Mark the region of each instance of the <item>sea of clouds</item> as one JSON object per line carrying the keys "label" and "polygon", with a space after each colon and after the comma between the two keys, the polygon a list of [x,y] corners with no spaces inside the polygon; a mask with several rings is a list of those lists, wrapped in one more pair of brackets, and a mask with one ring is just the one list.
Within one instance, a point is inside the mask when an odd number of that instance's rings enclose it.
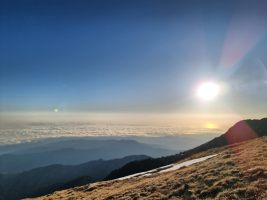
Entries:
{"label": "sea of clouds", "polygon": [[96,137],[101,136],[139,136],[150,137],[173,136],[183,134],[187,134],[216,133],[224,131],[219,129],[208,130],[205,128],[195,128],[175,126],[155,125],[136,125],[114,124],[110,124],[70,123],[30,123],[18,126],[10,127],[2,127],[0,130],[0,145],[9,144],[28,142],[35,140],[47,138],[70,137],[79,137],[92,136]]}

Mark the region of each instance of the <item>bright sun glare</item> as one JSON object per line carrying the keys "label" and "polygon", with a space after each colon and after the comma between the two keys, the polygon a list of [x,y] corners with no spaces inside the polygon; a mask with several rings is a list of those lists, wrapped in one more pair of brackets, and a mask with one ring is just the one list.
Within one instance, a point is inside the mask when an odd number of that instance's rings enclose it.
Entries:
{"label": "bright sun glare", "polygon": [[219,85],[213,82],[205,82],[198,86],[197,91],[197,97],[201,99],[206,101],[210,101],[214,99],[218,96],[220,88],[219,89]]}
{"label": "bright sun glare", "polygon": [[205,124],[205,128],[210,129],[216,129],[217,128],[216,124],[209,122]]}

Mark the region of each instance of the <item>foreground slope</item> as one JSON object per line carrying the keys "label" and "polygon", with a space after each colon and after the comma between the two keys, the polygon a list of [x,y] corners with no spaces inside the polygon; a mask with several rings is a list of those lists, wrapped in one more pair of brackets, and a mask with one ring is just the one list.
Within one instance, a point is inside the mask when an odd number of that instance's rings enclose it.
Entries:
{"label": "foreground slope", "polygon": [[95,183],[53,193],[53,194],[41,197],[38,199],[129,199],[221,199],[267,199],[267,137],[261,137],[240,143],[228,146],[208,150],[191,156],[187,160],[215,154],[219,154],[218,155],[205,161],[186,167],[176,170],[164,173],[155,173],[150,176],[144,177],[136,177],[123,180],[115,180]]}

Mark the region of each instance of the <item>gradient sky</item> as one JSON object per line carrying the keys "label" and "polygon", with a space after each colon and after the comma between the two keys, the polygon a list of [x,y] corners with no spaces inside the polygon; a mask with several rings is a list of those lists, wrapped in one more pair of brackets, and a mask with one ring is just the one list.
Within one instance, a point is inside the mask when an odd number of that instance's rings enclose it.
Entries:
{"label": "gradient sky", "polygon": [[[261,115],[266,114],[267,108],[267,11],[267,1],[244,0],[236,1],[208,1],[141,0],[98,0],[92,1],[72,0],[16,0],[1,1],[0,12],[0,108],[1,112],[18,111],[28,112],[41,111],[53,111],[56,107],[59,111],[74,112],[166,112],[189,113],[229,113]],[[225,89],[214,102],[204,103],[195,98],[195,88],[201,81],[212,80],[221,84]]]}

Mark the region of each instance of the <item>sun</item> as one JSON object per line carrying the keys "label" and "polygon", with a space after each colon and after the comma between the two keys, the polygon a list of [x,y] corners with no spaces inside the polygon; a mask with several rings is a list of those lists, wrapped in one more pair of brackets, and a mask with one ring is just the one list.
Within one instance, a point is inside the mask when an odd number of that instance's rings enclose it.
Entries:
{"label": "sun", "polygon": [[210,129],[216,129],[217,128],[216,124],[209,122],[205,124],[205,128]]}
{"label": "sun", "polygon": [[220,88],[218,84],[214,82],[210,81],[211,82],[205,82],[199,85],[196,92],[197,97],[201,99],[201,100],[208,101],[214,100],[217,96],[218,96]]}

